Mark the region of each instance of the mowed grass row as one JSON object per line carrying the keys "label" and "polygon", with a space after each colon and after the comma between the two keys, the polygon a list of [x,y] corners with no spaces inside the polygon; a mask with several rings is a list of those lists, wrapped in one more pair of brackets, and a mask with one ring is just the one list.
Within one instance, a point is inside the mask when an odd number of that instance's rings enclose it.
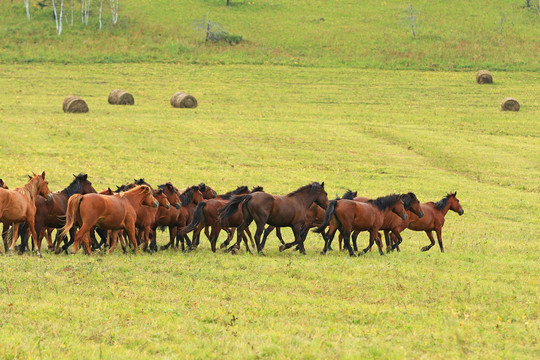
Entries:
{"label": "mowed grass row", "polygon": [[[446,253],[418,251],[429,242],[424,233],[405,232],[402,253],[381,257],[374,252],[353,260],[336,251],[321,258],[322,240],[313,234],[307,240],[308,256],[277,252],[276,239],[269,240],[266,258],[244,255],[212,254],[204,237],[198,251],[191,253],[165,252],[137,257],[117,253],[111,256],[60,256],[0,258],[1,357],[94,357],[117,358],[139,355],[165,357],[404,357],[530,357],[538,355],[538,222],[539,129],[538,73],[494,73],[494,86],[477,86],[473,73],[402,72],[243,66],[210,67],[144,64],[95,66],[1,66],[0,71],[0,176],[12,187],[24,184],[28,172],[46,170],[52,191],[66,187],[74,173],[87,172],[96,190],[142,177],[153,184],[171,181],[179,188],[204,181],[221,193],[240,185],[263,185],[269,193],[284,194],[312,181],[325,182],[330,198],[349,188],[371,197],[413,190],[421,201],[439,200],[449,191],[456,191],[466,214],[461,217],[449,212],[443,234]],[[87,99],[91,113],[81,115],[62,113],[62,99],[72,93]],[[188,91],[200,100],[197,110],[172,109],[168,100],[176,90]],[[108,106],[107,94],[116,87],[134,93],[135,107]],[[499,111],[500,101],[507,96],[517,97],[523,106],[518,114]],[[360,245],[367,244],[367,234],[359,237]],[[161,243],[169,235],[159,234]]]}

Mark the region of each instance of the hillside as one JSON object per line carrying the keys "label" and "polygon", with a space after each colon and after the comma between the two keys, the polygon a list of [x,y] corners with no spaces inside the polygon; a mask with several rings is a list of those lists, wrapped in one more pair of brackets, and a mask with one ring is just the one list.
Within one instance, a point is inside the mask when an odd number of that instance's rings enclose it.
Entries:
{"label": "hillside", "polygon": [[[412,2],[416,37],[413,37],[408,4],[398,0],[378,1],[278,1],[233,1],[230,7],[225,6],[226,0],[187,1],[121,1],[118,22],[112,26],[110,10],[105,3],[102,15],[102,29],[99,31],[99,1],[92,1],[87,26],[81,24],[81,2],[76,0],[71,26],[71,2],[67,1],[62,34],[57,35],[50,1],[30,0],[31,19],[27,21],[23,1],[0,3],[1,42],[0,63],[55,62],[60,63],[167,62],[209,64],[274,64],[300,66],[377,68],[385,69],[460,70],[477,69],[535,71],[540,70],[540,15],[534,8],[526,9],[524,1],[512,0],[499,1],[495,7],[491,1],[438,1],[420,0]],[[205,43],[205,35],[194,26],[205,19],[221,25],[231,34],[241,36],[243,40],[237,45]]]}

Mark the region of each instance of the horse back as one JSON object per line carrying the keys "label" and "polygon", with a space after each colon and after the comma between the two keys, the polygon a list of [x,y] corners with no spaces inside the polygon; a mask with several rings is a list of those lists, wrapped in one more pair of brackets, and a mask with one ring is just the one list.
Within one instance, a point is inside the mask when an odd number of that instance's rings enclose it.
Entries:
{"label": "horse back", "polygon": [[28,197],[16,190],[7,190],[0,187],[0,220],[20,222],[25,221],[27,218],[35,215],[35,204]]}

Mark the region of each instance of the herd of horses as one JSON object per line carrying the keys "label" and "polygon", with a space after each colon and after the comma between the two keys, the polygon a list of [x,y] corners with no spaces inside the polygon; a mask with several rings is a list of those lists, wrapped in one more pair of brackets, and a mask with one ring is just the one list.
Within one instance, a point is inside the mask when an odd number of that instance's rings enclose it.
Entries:
{"label": "herd of horses", "polygon": [[[339,248],[347,250],[351,257],[358,253],[356,240],[359,233],[365,231],[369,233],[369,245],[361,251],[366,253],[376,243],[380,254],[384,255],[381,230],[385,237],[386,251],[400,250],[402,239],[401,233],[406,229],[425,232],[431,243],[421,249],[426,251],[436,244],[432,232],[436,233],[440,250],[444,252],[441,232],[447,212],[451,210],[462,216],[464,212],[455,193],[449,193],[438,202],[420,203],[415,193],[393,194],[373,199],[358,197],[357,193],[349,190],[340,198],[329,200],[323,183],[313,182],[283,196],[266,193],[260,186],[250,189],[244,185],[220,196],[210,187],[203,183],[180,190],[169,181],[154,188],[142,179],[120,186],[114,191],[109,188],[99,192],[94,189],[86,174],[75,175],[71,183],[63,190],[50,192],[44,171],[42,174],[33,174],[25,185],[11,190],[0,178],[0,221],[3,225],[2,235],[5,247],[0,246],[0,253],[7,251],[12,255],[20,234],[21,242],[17,249],[22,252],[30,248],[28,241],[31,234],[33,251],[39,256],[43,237],[47,239],[49,250],[56,253],[67,252],[72,244],[71,252],[75,254],[82,245],[88,255],[102,247],[107,247],[109,252],[113,252],[119,239],[125,253],[130,245],[137,254],[140,248],[149,252],[158,250],[156,232],[158,228],[169,228],[169,242],[160,249],[181,247],[182,251],[196,249],[200,243],[200,234],[204,231],[213,252],[217,250],[217,240],[222,229],[229,236],[220,247],[237,254],[243,241],[247,252],[251,252],[248,239],[257,252],[262,254],[268,236],[274,229],[281,244],[278,250],[283,251],[292,247],[305,254],[304,242],[310,229],[322,235],[324,241],[323,254],[330,250],[335,235],[339,230]],[[280,234],[283,227],[291,227],[295,240],[286,244]],[[255,235],[251,234],[249,226],[254,221],[256,225]],[[52,232],[56,229],[56,236],[53,243]],[[230,245],[236,233],[236,242]],[[193,233],[191,240],[188,233]]]}

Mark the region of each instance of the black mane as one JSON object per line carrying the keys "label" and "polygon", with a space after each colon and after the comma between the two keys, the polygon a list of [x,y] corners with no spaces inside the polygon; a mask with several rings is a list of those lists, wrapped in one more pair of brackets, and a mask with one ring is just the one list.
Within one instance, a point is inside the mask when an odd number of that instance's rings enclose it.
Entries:
{"label": "black mane", "polygon": [[262,186],[255,186],[251,191],[251,193],[258,192],[262,192],[264,190]]}
{"label": "black mane", "polygon": [[354,197],[354,192],[352,190],[348,189],[344,194],[341,199],[344,199],[353,200],[355,196]]}
{"label": "black mane", "polygon": [[152,190],[152,187],[146,182],[144,178],[139,178],[141,179],[134,179],[134,184],[137,185],[146,185],[150,187]]}
{"label": "black mane", "polygon": [[239,186],[236,190],[230,191],[225,194],[221,195],[222,199],[228,200],[229,199],[234,195],[242,194],[243,193],[247,193],[249,189],[248,188],[247,186]]}
{"label": "black mane", "polygon": [[381,211],[386,209],[389,207],[394,205],[398,200],[400,196],[399,194],[392,194],[382,197],[380,197],[374,200],[368,200],[368,202],[376,206]]}
{"label": "black mane", "polygon": [[435,203],[434,204],[435,208],[439,209],[439,210],[444,208],[445,207],[446,207],[448,200],[453,194],[449,193],[451,194],[448,194],[443,198],[439,201]]}
{"label": "black mane", "polygon": [[405,210],[409,210],[412,207],[413,203],[418,202],[418,200],[415,194],[411,192],[410,192],[406,194],[402,194],[402,202],[403,200]]}
{"label": "black mane", "polygon": [[81,182],[87,180],[87,174],[83,174],[81,173],[74,177],[76,178],[63,190],[61,190],[67,194],[68,198],[72,196],[73,194],[77,194],[82,192],[82,186]]}
{"label": "black mane", "polygon": [[310,189],[310,192],[313,193],[319,188],[322,188],[321,184],[320,184],[317,182],[313,182],[313,183],[303,186],[292,192],[286,195],[287,197],[291,197],[295,195],[308,189]]}
{"label": "black mane", "polygon": [[193,200],[194,191],[198,190],[200,188],[196,185],[192,185],[194,186],[189,187],[185,192],[179,195],[179,196],[182,206],[186,206],[190,204]]}

